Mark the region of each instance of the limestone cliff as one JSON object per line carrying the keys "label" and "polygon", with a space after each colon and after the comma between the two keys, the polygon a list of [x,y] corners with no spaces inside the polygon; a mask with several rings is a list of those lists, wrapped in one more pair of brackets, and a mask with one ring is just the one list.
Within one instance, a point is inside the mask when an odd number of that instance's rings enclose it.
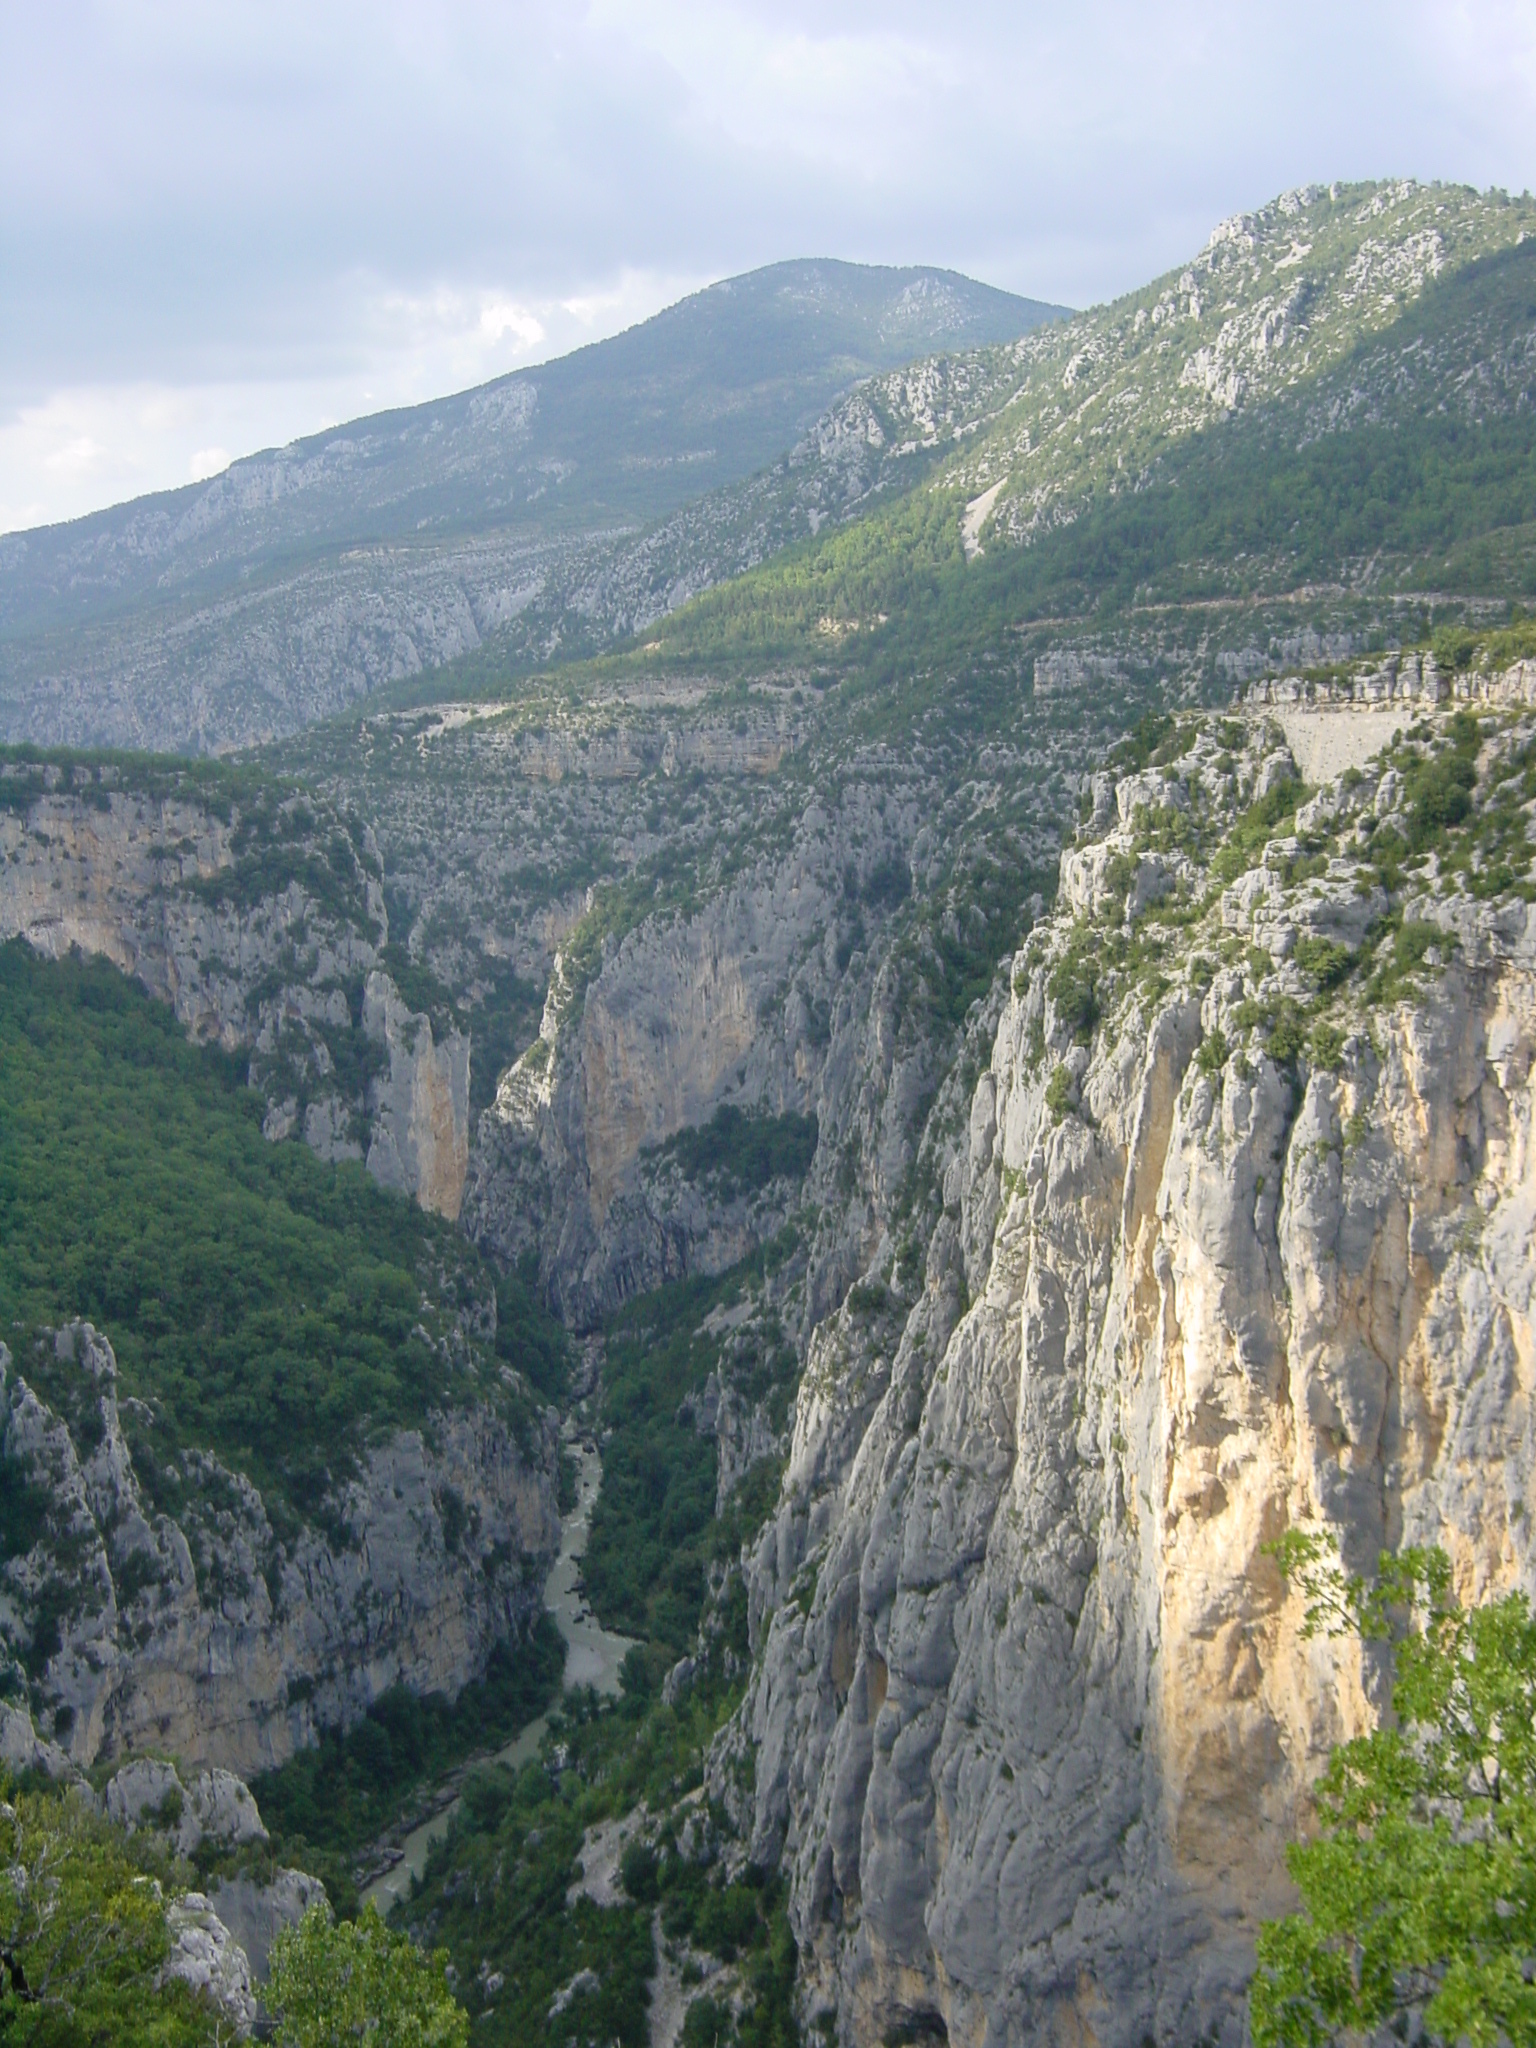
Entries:
{"label": "limestone cliff", "polygon": [[105,1339],[83,1322],[57,1332],[49,1380],[64,1384],[61,1408],[48,1405],[0,1344],[0,1469],[33,1505],[24,1547],[0,1564],[0,1648],[23,1671],[54,1738],[77,1763],[150,1749],[250,1775],[278,1764],[315,1739],[320,1726],[351,1723],[392,1684],[453,1693],[482,1669],[491,1647],[538,1613],[544,1569],[558,1545],[553,1421],[546,1421],[528,1453],[490,1402],[469,1405],[377,1442],[309,1524],[274,1515],[253,1484],[204,1451],[179,1453],[178,1488],[187,1505],[174,1518],[153,1506],[153,1475],[137,1470],[119,1410],[115,1357]]}
{"label": "limestone cliff", "polygon": [[1481,691],[1497,707],[1479,721],[1410,702],[1391,755],[1312,794],[1269,714],[1184,727],[1140,774],[1097,783],[1079,844],[1062,856],[1062,906],[1016,960],[984,1065],[945,1150],[943,1206],[919,1289],[860,1288],[812,1340],[780,1507],[747,1561],[755,1667],[746,1704],[715,1748],[709,1776],[761,1861],[785,1867],[808,2007],[845,2042],[874,2043],[904,2031],[978,2044],[1240,2040],[1255,1926],[1287,1898],[1280,1853],[1329,1744],[1371,1720],[1379,1681],[1349,1649],[1299,1638],[1300,1612],[1262,1546],[1297,1523],[1331,1532],[1352,1568],[1405,1541],[1444,1545],[1464,1598],[1536,1580],[1531,1392],[1536,1365],[1536,911],[1530,896],[1533,719],[1519,675]]}
{"label": "limestone cliff", "polygon": [[[475,1135],[463,1216],[472,1237],[504,1263],[534,1251],[547,1299],[571,1325],[584,1328],[631,1296],[688,1272],[723,1270],[773,1234],[794,1211],[809,1219],[806,1284],[793,1315],[803,1331],[832,1308],[873,1255],[907,1187],[923,1117],[954,1050],[956,1024],[936,994],[967,949],[992,962],[988,917],[973,899],[974,868],[1007,859],[1014,894],[1058,836],[1051,800],[1028,781],[1049,759],[1018,744],[990,745],[946,782],[928,761],[909,762],[882,744],[854,749],[786,803],[764,850],[679,912],[658,911],[600,939],[582,926],[555,959],[540,1035],[507,1072]],[[721,1106],[815,1117],[820,1141],[803,1185],[784,1183],[748,1205],[661,1169],[656,1152],[680,1131],[706,1123]],[[1061,738],[1058,759],[1070,762],[1086,742],[1077,731]],[[1000,787],[1012,773],[1024,798]]]}
{"label": "limestone cliff", "polygon": [[465,1034],[452,1030],[436,1045],[430,1018],[410,1011],[388,975],[375,970],[365,984],[362,1021],[365,1034],[388,1053],[388,1069],[373,1079],[369,1091],[372,1134],[367,1156],[368,1169],[380,1184],[414,1196],[422,1207],[456,1220],[462,1201],[468,1155],[470,1042]]}
{"label": "limestone cliff", "polygon": [[[469,1041],[457,1032],[435,1047],[429,1020],[409,1010],[377,963],[387,935],[381,864],[371,833],[272,783],[171,764],[40,760],[22,755],[0,761],[0,941],[20,937],[43,955],[101,954],[171,1005],[192,1038],[250,1052],[250,1080],[268,1098],[267,1134],[278,1139],[297,1129],[322,1156],[367,1156],[376,1177],[445,1215],[457,1216],[467,1159]],[[368,1064],[364,1041],[383,1050],[383,1070],[361,1085],[354,1070]]]}
{"label": "limestone cliff", "polygon": [[[902,899],[910,888],[908,858],[920,821],[915,803],[886,801],[868,784],[853,784],[835,809],[813,800],[801,812],[790,851],[767,858],[687,918],[654,918],[604,945],[585,986],[575,986],[568,955],[556,958],[540,1036],[503,1077],[494,1106],[482,1117],[472,1162],[465,1217],[477,1242],[507,1261],[535,1248],[546,1290],[565,1318],[580,1328],[636,1293],[692,1270],[721,1271],[778,1228],[800,1193],[797,1185],[774,1189],[760,1205],[732,1204],[658,1170],[650,1155],[677,1131],[704,1123],[721,1103],[817,1116],[822,1140],[810,1188],[854,1242],[845,1264],[854,1272],[868,1255],[867,1225],[832,1188],[827,1164],[844,1144],[875,1143],[895,1060],[863,1061],[879,957],[874,945],[839,958],[839,942],[859,905],[860,875],[890,873]],[[909,1134],[911,1100],[922,1091],[898,1083],[888,1119],[897,1123],[896,1150]],[[938,1055],[927,1041],[912,1056],[926,1075]]]}

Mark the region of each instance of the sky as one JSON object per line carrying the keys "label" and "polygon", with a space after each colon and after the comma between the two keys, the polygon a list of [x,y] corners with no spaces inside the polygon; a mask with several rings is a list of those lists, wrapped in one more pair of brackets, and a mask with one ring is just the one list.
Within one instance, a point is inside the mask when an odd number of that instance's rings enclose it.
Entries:
{"label": "sky", "polygon": [[0,533],[211,475],[233,458],[387,406],[438,396],[613,333],[711,280],[796,255],[942,264],[1030,296],[1085,306],[1142,283],[1200,248],[1215,222],[1303,182],[1404,175],[1523,190],[1536,183],[1536,6],[1529,0],[1288,0],[1285,6],[1158,0],[968,0],[623,0],[442,0],[255,0],[0,0]]}

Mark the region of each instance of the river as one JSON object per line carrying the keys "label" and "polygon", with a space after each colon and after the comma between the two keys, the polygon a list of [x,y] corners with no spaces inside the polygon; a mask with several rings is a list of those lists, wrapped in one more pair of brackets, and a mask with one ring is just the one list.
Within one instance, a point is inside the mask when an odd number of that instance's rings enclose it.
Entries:
{"label": "river", "polygon": [[[563,1520],[559,1553],[546,1578],[543,1603],[555,1619],[566,1646],[563,1682],[565,1688],[593,1687],[600,1693],[615,1697],[620,1689],[620,1669],[633,1640],[603,1629],[587,1604],[581,1586],[581,1568],[602,1476],[601,1456],[584,1424],[571,1417],[563,1432],[566,1446],[577,1465],[577,1499]],[[423,1872],[431,1845],[446,1835],[459,1799],[453,1798],[402,1839],[400,1860],[363,1890],[361,1898],[385,1914],[408,1892],[413,1880]],[[548,1714],[527,1725],[509,1745],[481,1760],[517,1767],[536,1756],[548,1725]]]}

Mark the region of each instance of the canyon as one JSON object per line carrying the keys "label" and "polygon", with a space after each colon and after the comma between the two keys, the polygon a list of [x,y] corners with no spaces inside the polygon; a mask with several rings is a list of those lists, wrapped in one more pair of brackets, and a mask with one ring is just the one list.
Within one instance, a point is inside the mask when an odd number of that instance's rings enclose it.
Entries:
{"label": "canyon", "polygon": [[[1191,263],[1107,308],[984,335],[968,313],[939,355],[816,373],[764,400],[766,437],[652,500],[603,470],[607,526],[552,539],[500,506],[491,540],[446,521],[390,585],[486,572],[466,626],[343,660],[353,600],[407,540],[343,534],[347,518],[539,489],[555,390],[516,381],[442,416],[467,469],[446,483],[419,428],[241,470],[143,531],[187,583],[216,529],[263,553],[287,518],[331,518],[300,578],[348,585],[312,663],[282,654],[277,583],[227,604],[196,661],[146,603],[104,670],[9,695],[8,729],[44,738],[174,741],[178,758],[19,745],[0,751],[0,944],[63,975],[106,961],[170,1017],[311,1213],[351,1189],[370,1228],[412,1227],[373,1293],[327,1282],[333,1333],[388,1297],[387,1342],[298,1367],[288,1462],[252,1424],[243,1387],[207,1409],[227,1301],[173,1354],[138,1281],[0,1331],[0,1460],[14,1501],[0,1558],[1,1746],[11,1769],[149,1791],[199,1816],[221,1771],[251,1779],[269,1821],[313,1767],[341,1808],[381,1765],[401,1700],[453,1704],[537,1652],[545,1599],[600,1661],[443,1760],[313,1845],[343,1900],[367,1883],[423,1947],[446,1946],[477,2039],[574,2042],[944,2041],[980,2048],[1244,2041],[1258,1930],[1295,1903],[1284,1860],[1332,1749],[1389,1711],[1387,1660],[1312,1632],[1273,1545],[1302,1529],[1368,1579],[1383,1552],[1439,1547],[1464,1603],[1534,1588],[1531,1406],[1536,1288],[1536,631],[1527,615],[1535,349],[1529,202],[1409,183],[1305,188],[1219,227]],[[278,1902],[190,1892],[189,1948],[219,1946],[205,1911],[258,1962]],[[321,1300],[307,1279],[263,1326],[273,1355]],[[128,576],[123,519],[97,533],[96,570]],[[91,653],[96,593],[49,647]],[[43,570],[4,561],[6,603]]]}

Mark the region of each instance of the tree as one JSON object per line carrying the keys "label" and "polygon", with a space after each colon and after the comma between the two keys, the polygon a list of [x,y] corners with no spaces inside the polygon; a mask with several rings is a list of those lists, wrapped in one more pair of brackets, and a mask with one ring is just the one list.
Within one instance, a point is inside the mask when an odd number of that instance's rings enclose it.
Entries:
{"label": "tree", "polygon": [[1389,1724],[1335,1748],[1314,1795],[1321,1832],[1285,1852],[1304,1910],[1262,1928],[1249,2003],[1257,2048],[1308,2048],[1420,2016],[1429,2036],[1478,2048],[1536,2043],[1536,1620],[1519,1592],[1468,1610],[1453,1598],[1449,1560],[1436,1549],[1382,1556],[1375,1584],[1343,1574],[1318,1537],[1294,1531],[1276,1547],[1282,1569],[1309,1595],[1305,1634],[1353,1635],[1388,1645],[1395,1671]]}
{"label": "tree", "polygon": [[354,1923],[334,1923],[323,1906],[311,1907],[298,1927],[282,1932],[272,1946],[266,2002],[280,2017],[278,2040],[282,2048],[347,2048],[355,2042],[369,2048],[466,2048],[469,2018],[448,1990],[446,1950],[424,1955],[406,1936],[392,1933],[370,1904]]}
{"label": "tree", "polygon": [[92,2048],[98,2043],[120,2048],[194,2048],[228,2037],[233,2030],[180,1983],[159,1984],[157,1976],[171,1949],[162,1887],[120,1835],[76,1800],[55,1794],[14,1792],[0,1802],[0,2043],[39,2048]]}

